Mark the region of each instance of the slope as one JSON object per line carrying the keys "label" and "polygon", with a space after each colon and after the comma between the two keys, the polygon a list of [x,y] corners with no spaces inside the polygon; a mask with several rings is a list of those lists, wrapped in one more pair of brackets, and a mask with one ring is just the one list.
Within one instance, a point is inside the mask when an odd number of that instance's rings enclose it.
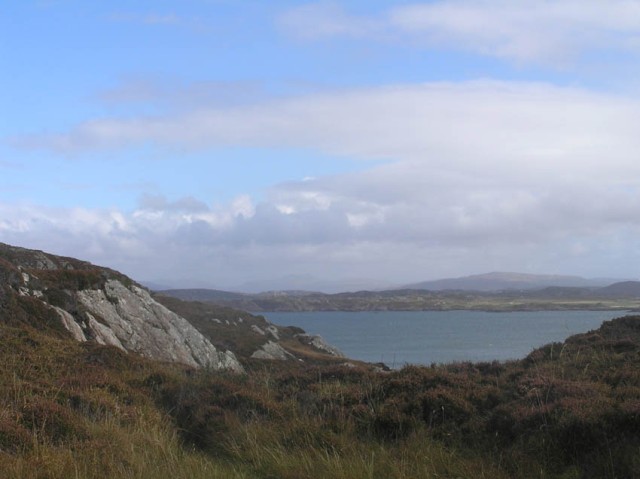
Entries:
{"label": "slope", "polygon": [[[232,322],[225,318],[225,327],[214,327],[223,322],[215,316],[221,311],[210,308],[199,313],[207,315],[199,318],[200,327],[194,327],[189,320],[155,299],[148,291],[121,273],[78,260],[12,246],[0,243],[0,322],[13,326],[22,324],[63,337],[71,336],[78,341],[108,345],[155,360],[181,363],[192,367],[241,372],[245,369],[231,347],[252,344],[255,348],[252,352],[242,348],[243,361],[251,357],[298,361],[304,357],[331,360],[342,355],[328,347],[322,348],[321,340],[307,337],[303,331],[292,332],[284,328],[280,339],[280,329],[265,320],[240,311],[228,310],[224,314],[233,316]],[[188,316],[198,307],[174,301],[169,305],[180,310]]]}

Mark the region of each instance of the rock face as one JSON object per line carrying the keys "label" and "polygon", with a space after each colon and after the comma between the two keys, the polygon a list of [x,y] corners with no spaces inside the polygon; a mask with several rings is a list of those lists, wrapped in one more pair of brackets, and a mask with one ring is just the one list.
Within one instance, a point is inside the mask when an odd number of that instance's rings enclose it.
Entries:
{"label": "rock face", "polygon": [[186,301],[156,293],[153,298],[186,319],[216,346],[231,349],[244,363],[251,367],[255,364],[255,360],[274,360],[308,364],[327,363],[337,364],[344,362],[342,353],[322,340],[319,336],[308,335],[299,327],[273,324],[262,316],[251,314],[211,303],[196,301]]}
{"label": "rock face", "polygon": [[272,341],[269,341],[251,355],[251,357],[255,359],[281,360],[294,359],[296,358],[288,352],[278,344]]}
{"label": "rock face", "polygon": [[[104,289],[79,291],[77,294],[80,304],[85,307],[86,323],[77,325],[89,330],[97,342],[104,344],[113,345],[127,351],[132,351],[153,359],[183,363],[191,366],[242,371],[241,367],[232,352],[220,352],[186,320],[153,300],[147,291],[134,285],[128,288],[117,280],[106,281]],[[70,331],[78,329],[71,325]]]}
{"label": "rock face", "polygon": [[280,326],[271,323],[264,318],[233,309],[197,302],[179,300],[160,295],[153,295],[121,273],[72,258],[66,258],[0,243],[0,323],[25,324],[57,334],[68,335],[81,342],[89,341],[111,346],[155,360],[181,363],[192,367],[243,372],[243,364],[251,367],[258,360],[279,360],[299,363],[334,362],[343,355],[318,337],[306,335],[300,328]]}
{"label": "rock face", "polygon": [[[6,245],[0,244],[0,297],[13,295],[44,312],[50,311],[58,317],[63,327],[78,341],[95,341],[101,344],[114,346],[156,360],[182,363],[197,368],[208,368],[243,372],[243,367],[232,352],[219,350],[185,319],[154,300],[146,290],[138,286],[125,276],[107,269],[93,266],[88,263]],[[15,312],[4,310],[7,318],[18,316]],[[2,304],[0,304],[0,320],[3,315]]]}
{"label": "rock face", "polygon": [[297,334],[296,336],[300,341],[309,345],[332,356],[341,358],[345,357],[343,353],[337,348],[327,343],[321,336],[317,335],[301,334]]}

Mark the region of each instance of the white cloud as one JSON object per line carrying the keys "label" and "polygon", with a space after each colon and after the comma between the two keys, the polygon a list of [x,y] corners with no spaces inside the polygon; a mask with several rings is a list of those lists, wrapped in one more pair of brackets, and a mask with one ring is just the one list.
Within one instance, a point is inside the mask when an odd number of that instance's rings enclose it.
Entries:
{"label": "white cloud", "polygon": [[[126,146],[140,142],[183,148],[207,148],[229,145],[279,148],[300,147],[362,159],[362,171],[275,185],[261,202],[242,195],[226,206],[212,207],[190,197],[171,202],[161,197],[144,197],[135,212],[54,209],[8,206],[0,207],[0,241],[35,246],[121,268],[139,278],[190,277],[227,284],[254,278],[304,273],[335,277],[364,276],[401,281],[499,269],[631,277],[640,254],[633,242],[640,232],[640,139],[635,130],[640,121],[640,105],[634,99],[546,85],[480,82],[409,85],[299,97],[246,107],[207,109],[171,117],[96,120],[53,138],[30,140],[63,151]],[[387,160],[371,167],[366,159]]]}
{"label": "white cloud", "polygon": [[241,195],[234,199],[231,204],[230,212],[233,217],[237,217],[250,218],[254,216],[256,211],[253,203],[251,199],[248,195]]}
{"label": "white cloud", "polygon": [[140,200],[140,206],[142,210],[159,211],[175,211],[191,213],[208,211],[209,207],[204,203],[192,197],[186,197],[170,203],[163,195],[154,195],[144,194]]}
{"label": "white cloud", "polygon": [[351,15],[334,5],[311,4],[293,9],[282,16],[281,26],[294,35],[308,39],[341,36],[358,36],[373,39],[402,39],[421,42],[426,47],[440,46],[458,48],[520,62],[547,63],[561,65],[574,61],[583,53],[589,51],[638,51],[638,37],[640,33],[640,3],[633,0],[541,0],[438,0],[393,7],[375,17]]}
{"label": "white cloud", "polygon": [[23,146],[49,148],[66,154],[104,148],[116,149],[149,142],[168,147],[202,149],[225,146],[284,148],[312,148],[329,154],[377,160],[408,161],[428,167],[436,175],[453,177],[463,175],[491,178],[490,172],[521,182],[570,176],[575,180],[601,172],[625,183],[640,168],[635,155],[640,143],[635,127],[640,121],[640,103],[634,99],[542,84],[477,81],[461,83],[440,83],[376,88],[306,96],[241,107],[202,109],[181,115],[127,119],[105,119],[88,121],[70,132],[46,137],[21,138]]}
{"label": "white cloud", "polygon": [[[610,184],[557,182],[512,185],[507,180],[498,190],[484,178],[467,177],[462,181],[437,184],[428,169],[419,169],[412,163],[395,163],[348,175],[289,183],[274,187],[266,199],[256,205],[247,197],[240,197],[223,207],[193,208],[200,204],[189,198],[169,202],[163,198],[144,198],[135,211],[43,208],[38,206],[0,205],[0,241],[37,248],[82,258],[119,269],[139,279],[179,278],[223,286],[254,279],[304,273],[333,278],[368,277],[399,282],[501,269],[537,272],[575,273],[596,276],[633,277],[640,252],[633,244],[640,231],[640,187],[612,188]],[[319,195],[324,199],[320,202],[309,201]]]}

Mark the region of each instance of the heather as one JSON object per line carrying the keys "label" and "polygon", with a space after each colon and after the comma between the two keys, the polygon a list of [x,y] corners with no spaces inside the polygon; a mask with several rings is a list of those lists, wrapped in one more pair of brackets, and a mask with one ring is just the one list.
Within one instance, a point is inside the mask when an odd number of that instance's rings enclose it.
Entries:
{"label": "heather", "polygon": [[39,331],[28,325],[3,325],[0,331],[0,359],[4,365],[0,374],[0,465],[6,477],[249,477],[254,478],[525,477],[635,477],[640,467],[640,317],[624,317],[605,323],[600,329],[537,349],[522,360],[503,363],[460,363],[427,367],[410,366],[388,373],[365,365],[313,364],[245,359],[246,374],[201,370],[148,360],[112,347],[74,341],[57,332]]}

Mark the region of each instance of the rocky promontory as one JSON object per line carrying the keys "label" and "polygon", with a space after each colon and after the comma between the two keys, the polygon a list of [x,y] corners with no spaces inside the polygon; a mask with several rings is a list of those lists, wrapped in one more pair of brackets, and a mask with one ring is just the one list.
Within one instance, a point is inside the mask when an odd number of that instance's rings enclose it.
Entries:
{"label": "rocky promontory", "polygon": [[296,341],[294,332],[268,323],[265,319],[235,310],[221,311],[234,319],[219,319],[221,309],[206,307],[204,313],[207,320],[198,317],[198,304],[165,300],[151,295],[149,291],[126,276],[116,271],[72,258],[62,257],[0,243],[0,321],[10,324],[26,323],[33,327],[71,336],[81,342],[91,341],[160,361],[180,363],[193,367],[240,372],[245,370],[241,358],[250,358],[304,361],[305,352],[323,353],[330,359],[338,354],[318,341],[314,342],[303,338]]}

